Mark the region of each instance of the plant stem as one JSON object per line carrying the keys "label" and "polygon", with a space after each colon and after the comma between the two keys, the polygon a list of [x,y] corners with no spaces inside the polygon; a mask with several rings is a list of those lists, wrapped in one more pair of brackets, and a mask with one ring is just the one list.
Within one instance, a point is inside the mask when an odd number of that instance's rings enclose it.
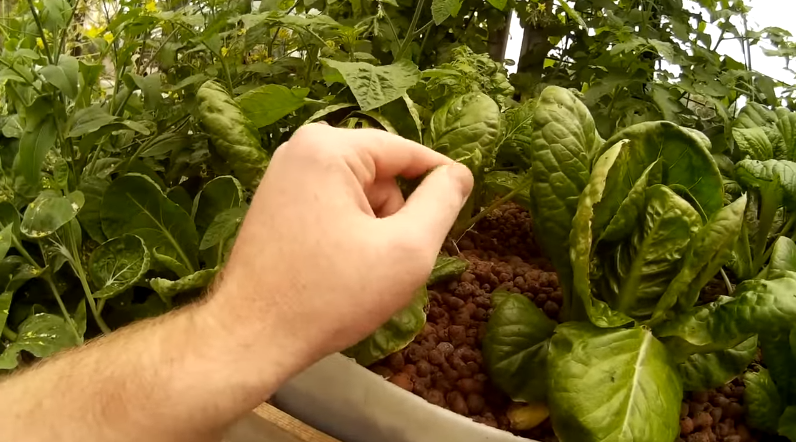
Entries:
{"label": "plant stem", "polygon": [[788,236],[788,233],[791,229],[796,221],[796,215],[790,217],[784,226],[780,230],[779,235],[782,236]]}
{"label": "plant stem", "polygon": [[433,18],[415,32],[415,38],[421,35],[422,34],[434,24]]}
{"label": "plant stem", "polygon": [[129,167],[132,162],[140,156],[142,152],[152,145],[157,138],[157,133],[148,140],[140,145],[133,155],[125,162],[123,168],[117,169],[120,173],[122,175],[126,174]]}
{"label": "plant stem", "polygon": [[386,20],[391,31],[392,32],[395,39],[398,39],[398,34],[396,29],[389,15],[385,9],[384,14]]}
{"label": "plant stem", "polygon": [[732,295],[732,294],[734,290],[730,281],[726,273],[722,267],[720,270],[721,274],[728,291],[728,295]]}
{"label": "plant stem", "polygon": [[76,250],[76,239],[71,237],[70,229],[64,229],[64,234],[67,240],[65,242],[71,246],[69,252],[72,256],[70,262],[74,272],[78,276],[86,298],[96,323],[104,334],[110,334],[111,330],[104,321],[101,316],[94,300],[92,292],[89,286],[84,268],[80,259],[79,250]]}
{"label": "plant stem", "polygon": [[41,95],[43,94],[42,90],[34,83],[30,81],[13,65],[2,59],[0,59],[0,64],[5,66],[18,75],[23,79]]}
{"label": "plant stem", "polygon": [[767,189],[761,193],[761,200],[760,219],[753,249],[753,273],[756,273],[762,266],[764,262],[768,235],[774,220],[778,206],[778,199],[776,194],[776,189]]}
{"label": "plant stem", "polygon": [[405,37],[399,48],[398,52],[395,57],[396,61],[402,59],[412,40],[414,39],[415,35],[414,31],[415,31],[425,0],[419,0],[416,8],[413,15],[409,28]]}
{"label": "plant stem", "polygon": [[528,189],[532,181],[530,175],[517,185],[517,187],[504,196],[494,202],[489,206],[471,218],[465,223],[462,224],[456,231],[452,231],[450,235],[457,242],[464,234],[468,230],[479,221],[488,215],[493,211],[510,200],[522,191]]}
{"label": "plant stem", "polygon": [[29,1],[29,7],[33,16],[36,25],[39,31],[42,41],[43,45],[43,49],[45,53],[46,57],[51,65],[55,64],[49,49],[47,41],[37,10],[32,1]]}
{"label": "plant stem", "polygon": [[17,337],[18,337],[17,333],[12,330],[7,326],[5,326],[2,331],[2,335],[6,337],[8,340],[12,341],[16,341]]}
{"label": "plant stem", "polygon": [[37,271],[41,271],[42,267],[32,258],[21,243],[18,238],[14,235],[12,238],[12,243],[15,249],[19,252],[21,256],[31,264]]}
{"label": "plant stem", "polygon": [[176,29],[172,31],[151,56],[147,63],[143,67],[141,71],[142,73],[146,73],[146,72],[154,61],[156,57],[163,48],[170,40],[176,33]]}
{"label": "plant stem", "polygon": [[65,49],[66,45],[66,40],[68,36],[68,32],[74,18],[77,4],[80,0],[75,0],[75,4],[73,6],[70,2],[66,2],[71,6],[71,12],[68,20],[63,30],[60,42],[55,48],[55,60],[57,61]]}
{"label": "plant stem", "polygon": [[82,342],[83,338],[79,334],[75,323],[65,306],[58,291],[58,290],[50,276],[47,276],[44,278],[47,283],[57,302],[66,322],[69,324],[72,330],[78,341],[78,342]]}

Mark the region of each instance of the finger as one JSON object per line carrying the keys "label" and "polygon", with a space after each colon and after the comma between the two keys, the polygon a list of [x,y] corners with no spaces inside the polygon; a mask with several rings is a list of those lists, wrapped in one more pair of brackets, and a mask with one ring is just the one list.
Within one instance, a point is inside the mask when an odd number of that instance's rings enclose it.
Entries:
{"label": "finger", "polygon": [[344,129],[312,124],[308,126],[315,134],[320,142],[329,145],[329,140],[335,140],[335,148],[343,147],[357,153],[352,159],[359,162],[352,167],[360,180],[363,184],[369,184],[381,178],[392,178],[399,175],[408,178],[415,178],[435,167],[446,164],[452,164],[453,160],[427,147],[415,142],[387,132],[375,129]]}
{"label": "finger", "polygon": [[420,236],[415,239],[426,243],[433,249],[433,253],[437,253],[447,234],[465,203],[473,187],[473,177],[471,172],[463,165],[455,163],[440,167],[431,172],[410,196],[402,208],[394,215],[388,218],[396,228],[403,232],[417,232]]}
{"label": "finger", "polygon": [[365,193],[371,208],[377,217],[382,218],[392,215],[398,211],[405,203],[403,196],[400,189],[394,179],[377,180],[365,189]]}

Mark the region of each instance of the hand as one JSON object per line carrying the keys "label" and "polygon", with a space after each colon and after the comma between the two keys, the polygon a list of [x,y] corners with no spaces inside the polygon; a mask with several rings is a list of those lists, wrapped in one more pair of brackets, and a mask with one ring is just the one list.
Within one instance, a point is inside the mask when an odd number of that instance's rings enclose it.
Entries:
{"label": "hand", "polygon": [[[472,189],[473,177],[467,168],[424,146],[382,131],[367,129],[349,130],[314,124],[303,127],[284,145],[277,150],[254,198],[227,265],[207,308],[224,330],[239,329],[239,338],[280,348],[270,354],[281,359],[294,358],[299,369],[330,353],[344,349],[364,338],[410,301],[415,290],[425,283],[445,237]],[[394,177],[415,178],[433,169],[405,202]],[[247,346],[247,354],[258,353],[256,343]]]}
{"label": "hand", "polygon": [[[423,146],[376,130],[345,130],[312,124],[299,130],[274,156],[241,229],[229,261],[206,302],[197,303],[151,320],[141,321],[77,349],[56,356],[37,367],[0,384],[0,403],[8,411],[0,415],[0,440],[158,442],[177,440],[218,440],[226,427],[275,391],[290,376],[324,356],[358,342],[410,301],[412,294],[428,277],[437,253],[474,183],[468,169]],[[395,176],[416,177],[434,169],[405,203],[394,180]]]}

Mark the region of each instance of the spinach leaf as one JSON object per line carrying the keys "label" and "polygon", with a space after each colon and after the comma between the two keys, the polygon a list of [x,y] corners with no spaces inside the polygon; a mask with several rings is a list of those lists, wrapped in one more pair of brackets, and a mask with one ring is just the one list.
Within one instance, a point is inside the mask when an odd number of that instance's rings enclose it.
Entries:
{"label": "spinach leaf", "polygon": [[13,343],[9,344],[0,356],[0,369],[10,370],[18,366],[18,356],[21,351],[26,351],[37,357],[46,357],[64,349],[78,345],[79,342],[67,323],[62,317],[46,313],[37,313],[24,320],[17,331],[18,337]]}
{"label": "spinach leaf", "polygon": [[493,159],[500,128],[500,111],[498,105],[488,96],[482,93],[473,92],[450,100],[432,115],[430,124],[431,148],[447,156],[468,166],[476,176],[481,175],[481,167],[490,165]]}
{"label": "spinach leaf", "polygon": [[559,280],[565,295],[564,317],[568,316],[571,309],[572,267],[570,261],[570,234],[572,223],[578,207],[578,200],[589,179],[592,158],[598,141],[595,125],[588,108],[566,89],[551,86],[545,89],[540,96],[533,117],[533,132],[530,148],[532,183],[530,190],[535,237],[558,272]]}
{"label": "spinach leaf", "polygon": [[780,416],[783,414],[784,408],[776,386],[767,369],[761,367],[758,372],[748,372],[744,374],[743,378],[745,386],[743,397],[746,410],[746,420],[751,427],[771,433],[776,433],[779,425]]}
{"label": "spinach leaf", "polygon": [[149,268],[150,255],[142,239],[134,235],[126,234],[104,243],[94,250],[89,259],[88,266],[88,272],[93,282],[100,289],[93,294],[93,298],[109,298],[115,296],[131,287],[144,275]]}
{"label": "spinach leaf", "polygon": [[749,338],[750,335],[775,336],[789,332],[796,313],[796,273],[784,271],[782,277],[774,280],[750,280],[738,285],[734,293],[734,298],[722,297],[709,304],[693,308],[654,328],[656,336],[674,338],[666,342],[672,349],[687,348],[691,353],[712,351],[732,347]]}
{"label": "spinach leaf", "polygon": [[547,393],[548,374],[547,369],[547,356],[550,339],[556,326],[555,322],[550,319],[524,295],[505,292],[499,294],[500,299],[495,306],[487,325],[487,332],[482,343],[485,366],[489,372],[491,381],[509,395],[513,400],[533,403],[544,401]]}
{"label": "spinach leaf", "polygon": [[682,394],[682,385],[676,368],[671,361],[665,347],[646,328],[620,329],[601,329],[591,324],[573,322],[559,325],[551,341],[548,359],[548,369],[550,380],[548,394],[551,419],[556,433],[561,440],[586,442],[619,441],[672,442],[679,433],[678,419]]}
{"label": "spinach leaf", "polygon": [[426,284],[429,285],[459,277],[463,272],[467,270],[468,265],[467,261],[457,257],[439,256],[437,258],[431,273]]}
{"label": "spinach leaf", "polygon": [[720,386],[728,382],[743,372],[746,367],[754,360],[758,349],[758,337],[753,336],[735,347],[725,350],[704,354],[695,354],[688,357],[685,361],[677,366],[682,377],[685,391],[706,391]]}
{"label": "spinach leaf", "polygon": [[624,139],[630,140],[633,147],[629,152],[627,187],[631,187],[649,165],[660,158],[662,158],[663,184],[679,184],[687,188],[698,202],[707,216],[711,216],[723,206],[723,184],[720,172],[710,152],[710,141],[701,133],[681,127],[666,121],[640,123],[629,127],[615,134],[603,144],[600,153],[604,152],[617,142]]}
{"label": "spinach leaf", "polygon": [[381,359],[406,347],[422,330],[426,321],[425,309],[428,304],[428,294],[424,285],[416,293],[410,305],[395,314],[382,326],[366,338],[343,352],[346,356],[353,358],[361,365],[368,366]]}
{"label": "spinach leaf", "polygon": [[175,281],[169,280],[162,278],[154,278],[149,281],[152,288],[160,295],[164,298],[170,298],[180,293],[192,290],[203,288],[210,284],[219,270],[217,267],[210,269],[204,269],[182,277]]}
{"label": "spinach leaf", "polygon": [[110,239],[128,233],[138,236],[143,239],[148,249],[177,260],[191,272],[198,267],[198,236],[191,218],[180,206],[168,199],[154,182],[146,176],[135,174],[128,174],[115,180],[107,189],[102,201],[101,216],[103,230]]}

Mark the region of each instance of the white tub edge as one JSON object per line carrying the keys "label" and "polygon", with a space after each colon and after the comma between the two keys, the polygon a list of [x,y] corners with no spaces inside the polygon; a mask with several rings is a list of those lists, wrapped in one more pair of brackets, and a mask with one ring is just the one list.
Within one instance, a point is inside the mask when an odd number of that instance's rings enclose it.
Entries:
{"label": "white tub edge", "polygon": [[334,354],[318,362],[286,383],[272,398],[274,405],[313,427],[345,442],[528,442],[532,440],[517,437],[507,432],[474,422],[470,419],[429,403],[419,397],[392,384],[341,354]]}

